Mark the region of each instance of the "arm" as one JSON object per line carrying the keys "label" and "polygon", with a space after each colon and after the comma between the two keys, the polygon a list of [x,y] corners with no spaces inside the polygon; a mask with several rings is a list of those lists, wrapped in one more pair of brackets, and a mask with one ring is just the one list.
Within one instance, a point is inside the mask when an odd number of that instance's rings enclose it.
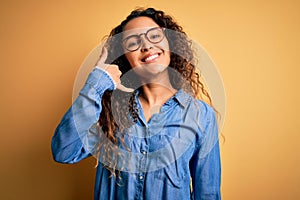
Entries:
{"label": "arm", "polygon": [[133,89],[127,88],[121,84],[120,77],[122,74],[117,65],[109,64],[105,64],[108,53],[106,48],[104,47],[101,55],[94,70],[90,74],[78,97],[64,116],[57,128],[53,137],[51,145],[53,157],[55,161],[63,163],[75,163],[91,155],[96,150],[95,148],[99,143],[99,134],[93,130],[95,130],[95,125],[97,122],[101,112],[101,100],[103,95],[106,90],[110,90],[119,89],[125,92],[133,92]]}
{"label": "arm", "polygon": [[63,163],[75,163],[91,155],[91,153],[93,146],[87,146],[92,145],[91,141],[94,140],[96,143],[97,137],[95,134],[93,139],[90,135],[89,142],[84,142],[87,135],[90,127],[97,122],[101,111],[101,100],[103,93],[107,90],[113,90],[115,87],[114,83],[109,74],[102,70],[97,68],[95,68],[89,75],[87,80],[79,95],[71,107],[66,113],[62,119],[60,123],[56,129],[51,144],[53,157],[55,161]]}
{"label": "arm", "polygon": [[191,163],[191,173],[192,179],[193,191],[192,195],[194,200],[220,200],[221,198],[220,188],[221,180],[221,168],[220,155],[218,135],[218,128],[214,110],[208,107],[201,121],[203,121],[204,127],[202,131],[200,129],[200,137],[197,136],[199,143],[196,144],[196,150]]}

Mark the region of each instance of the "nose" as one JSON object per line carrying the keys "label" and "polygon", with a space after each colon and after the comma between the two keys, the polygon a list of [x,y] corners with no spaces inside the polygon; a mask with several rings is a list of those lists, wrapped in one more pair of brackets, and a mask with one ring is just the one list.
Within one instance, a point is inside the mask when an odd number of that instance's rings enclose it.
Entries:
{"label": "nose", "polygon": [[150,41],[149,42],[145,35],[144,34],[142,38],[141,36],[141,51],[143,52],[148,51],[148,50],[153,48],[152,44],[153,45]]}

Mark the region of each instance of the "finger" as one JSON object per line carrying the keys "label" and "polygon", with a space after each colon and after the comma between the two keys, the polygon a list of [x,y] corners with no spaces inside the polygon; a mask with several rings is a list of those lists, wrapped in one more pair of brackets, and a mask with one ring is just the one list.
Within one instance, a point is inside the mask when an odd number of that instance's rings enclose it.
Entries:
{"label": "finger", "polygon": [[98,64],[99,65],[104,64],[107,58],[108,54],[106,47],[103,47],[102,50],[102,52],[99,59]]}
{"label": "finger", "polygon": [[131,88],[128,88],[124,86],[120,83],[118,84],[117,85],[117,89],[118,89],[125,92],[132,92],[135,90]]}
{"label": "finger", "polygon": [[122,74],[122,73],[118,68],[117,72],[117,76],[120,78]]}

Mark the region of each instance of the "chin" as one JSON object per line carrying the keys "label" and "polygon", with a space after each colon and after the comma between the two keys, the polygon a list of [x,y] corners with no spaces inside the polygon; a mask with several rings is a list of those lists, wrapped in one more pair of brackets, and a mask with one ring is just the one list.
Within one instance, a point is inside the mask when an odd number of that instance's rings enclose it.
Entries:
{"label": "chin", "polygon": [[144,78],[148,79],[154,77],[158,77],[156,76],[161,75],[166,74],[162,72],[167,72],[167,68],[169,67],[161,64],[154,63],[150,63],[148,64],[144,64],[133,68],[136,74],[142,78]]}

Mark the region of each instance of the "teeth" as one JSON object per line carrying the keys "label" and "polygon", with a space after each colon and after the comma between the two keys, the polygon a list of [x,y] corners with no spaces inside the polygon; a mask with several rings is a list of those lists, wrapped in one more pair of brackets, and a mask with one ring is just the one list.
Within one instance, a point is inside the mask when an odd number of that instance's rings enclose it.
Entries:
{"label": "teeth", "polygon": [[158,57],[158,54],[154,54],[156,55],[152,55],[146,58],[145,61],[147,62],[152,60]]}

